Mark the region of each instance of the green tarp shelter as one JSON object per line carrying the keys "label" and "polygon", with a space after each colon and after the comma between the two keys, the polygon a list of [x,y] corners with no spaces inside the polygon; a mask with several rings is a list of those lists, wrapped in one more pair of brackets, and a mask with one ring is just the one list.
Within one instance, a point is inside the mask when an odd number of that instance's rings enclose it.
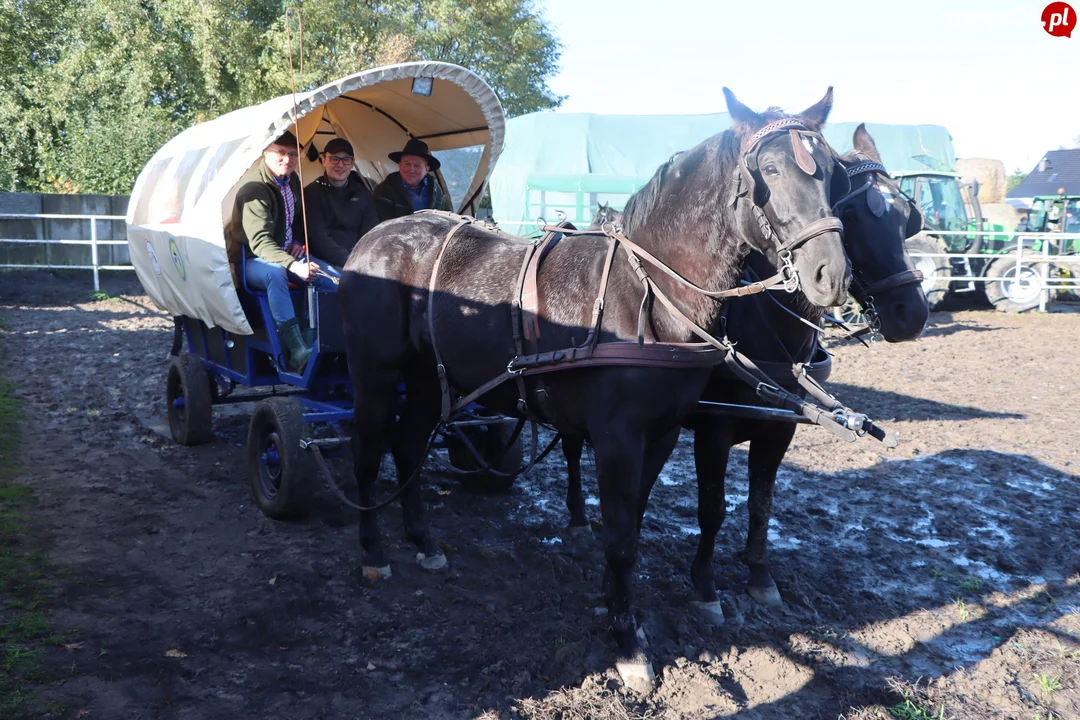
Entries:
{"label": "green tarp shelter", "polygon": [[[599,203],[607,202],[621,210],[628,197],[649,181],[658,166],[678,152],[687,150],[703,140],[731,127],[728,113],[697,115],[617,115],[538,112],[508,120],[503,150],[489,183],[494,218],[506,231],[524,234],[532,231],[539,216],[553,222],[561,209],[573,223],[587,223]],[[872,134],[889,171],[938,169],[949,170],[956,168],[951,136],[944,127],[933,125],[898,125],[867,123],[867,130]],[[858,123],[827,124],[824,134],[829,143],[840,153],[851,150],[853,133]]]}

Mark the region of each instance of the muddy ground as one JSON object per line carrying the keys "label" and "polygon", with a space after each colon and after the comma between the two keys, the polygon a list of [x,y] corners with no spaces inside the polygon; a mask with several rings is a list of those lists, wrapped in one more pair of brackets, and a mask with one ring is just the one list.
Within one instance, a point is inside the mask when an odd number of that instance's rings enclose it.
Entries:
{"label": "muddy ground", "polygon": [[[394,543],[392,579],[372,582],[359,574],[356,518],[323,490],[309,519],[287,523],[268,520],[252,505],[242,453],[249,408],[217,412],[214,442],[194,449],[175,446],[164,428],[164,379],[172,326],[130,276],[106,279],[110,300],[90,302],[86,275],[6,274],[0,277],[0,304],[9,375],[26,412],[23,483],[33,486],[40,501],[30,516],[35,538],[66,571],[56,581],[49,618],[77,648],[56,647],[46,660],[53,681],[37,692],[84,718],[715,718],[871,718],[901,703],[958,718],[1080,718],[1080,442],[1076,441],[1080,313],[1010,316],[983,309],[933,314],[924,337],[907,345],[839,346],[831,386],[850,405],[878,419],[902,440],[894,451],[868,439],[850,445],[813,426],[800,429],[778,482],[770,557],[786,609],[758,610],[743,592],[746,570],[738,556],[746,534],[745,447],[733,452],[727,520],[718,544],[717,575],[726,587],[727,624],[708,628],[687,604],[688,568],[697,538],[691,440],[686,432],[654,491],[641,545],[637,599],[660,684],[647,698],[623,691],[610,665],[614,649],[598,607],[603,559],[597,539],[565,534],[563,462],[558,453],[505,495],[488,497],[465,493],[454,480],[433,474],[428,482],[431,521],[449,556],[448,570],[421,570],[404,540],[398,508],[385,512],[383,529]],[[351,488],[349,464],[335,461],[337,476]],[[591,515],[598,517],[594,482],[587,480]]]}

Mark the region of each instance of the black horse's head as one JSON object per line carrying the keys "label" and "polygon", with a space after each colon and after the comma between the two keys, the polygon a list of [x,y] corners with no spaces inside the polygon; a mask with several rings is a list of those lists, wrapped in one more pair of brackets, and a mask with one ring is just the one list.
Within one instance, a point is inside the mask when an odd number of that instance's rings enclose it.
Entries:
{"label": "black horse's head", "polygon": [[754,248],[763,253],[783,272],[797,274],[799,287],[811,303],[823,307],[843,303],[851,277],[842,239],[842,226],[831,214],[830,196],[839,197],[848,191],[847,176],[819,132],[832,108],[832,87],[821,100],[798,115],[787,115],[772,108],[759,115],[738,101],[730,90],[723,88],[738,145],[732,146],[738,166],[738,189],[732,201],[744,236]]}
{"label": "black horse's head", "polygon": [[605,224],[609,223],[620,224],[622,219],[622,214],[609,205],[611,204],[606,202],[602,204],[598,204],[597,212],[592,219],[589,229],[602,229]]}
{"label": "black horse's head", "polygon": [[881,333],[888,342],[897,342],[915,339],[921,335],[928,317],[928,305],[921,283],[906,249],[905,240],[921,231],[923,218],[919,210],[899,189],[889,177],[873,140],[864,125],[860,124],[854,133],[853,150],[841,159],[851,179],[852,190],[843,197],[834,198],[833,212],[842,219],[845,229],[845,246],[851,262],[853,277],[851,293],[859,303],[879,319]]}

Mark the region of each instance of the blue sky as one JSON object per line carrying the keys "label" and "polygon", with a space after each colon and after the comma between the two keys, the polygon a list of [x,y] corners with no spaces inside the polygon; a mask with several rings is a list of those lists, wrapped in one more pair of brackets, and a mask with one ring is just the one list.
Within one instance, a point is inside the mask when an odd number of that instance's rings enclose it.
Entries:
{"label": "blue sky", "polygon": [[538,5],[564,45],[559,74],[549,83],[556,93],[568,96],[559,111],[622,114],[694,114],[726,111],[721,87],[728,86],[742,102],[757,110],[773,105],[796,112],[819,100],[830,83],[835,88],[831,121],[944,125],[949,131],[958,157],[988,157],[1003,160],[1007,171],[1030,171],[1046,150],[1073,145],[1080,134],[1080,26],[1072,38],[1048,36],[1040,22],[1047,1],[902,0],[898,2],[798,2],[770,0],[538,0]]}

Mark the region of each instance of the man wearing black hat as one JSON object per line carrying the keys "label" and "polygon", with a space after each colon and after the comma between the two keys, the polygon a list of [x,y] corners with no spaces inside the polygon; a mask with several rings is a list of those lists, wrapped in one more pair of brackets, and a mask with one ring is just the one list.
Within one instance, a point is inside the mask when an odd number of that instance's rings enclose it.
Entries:
{"label": "man wearing black hat", "polygon": [[389,153],[388,157],[399,165],[399,171],[389,175],[375,188],[374,195],[380,221],[405,216],[422,209],[452,210],[435,177],[430,173],[440,167],[440,161],[430,154],[426,143],[417,139],[410,139],[402,151]]}
{"label": "man wearing black hat", "polygon": [[354,168],[354,155],[352,145],[344,138],[334,138],[328,142],[320,156],[325,173],[303,189],[308,215],[308,239],[312,255],[328,261],[339,269],[344,265],[352,248],[360,238],[379,222],[374,198]]}

